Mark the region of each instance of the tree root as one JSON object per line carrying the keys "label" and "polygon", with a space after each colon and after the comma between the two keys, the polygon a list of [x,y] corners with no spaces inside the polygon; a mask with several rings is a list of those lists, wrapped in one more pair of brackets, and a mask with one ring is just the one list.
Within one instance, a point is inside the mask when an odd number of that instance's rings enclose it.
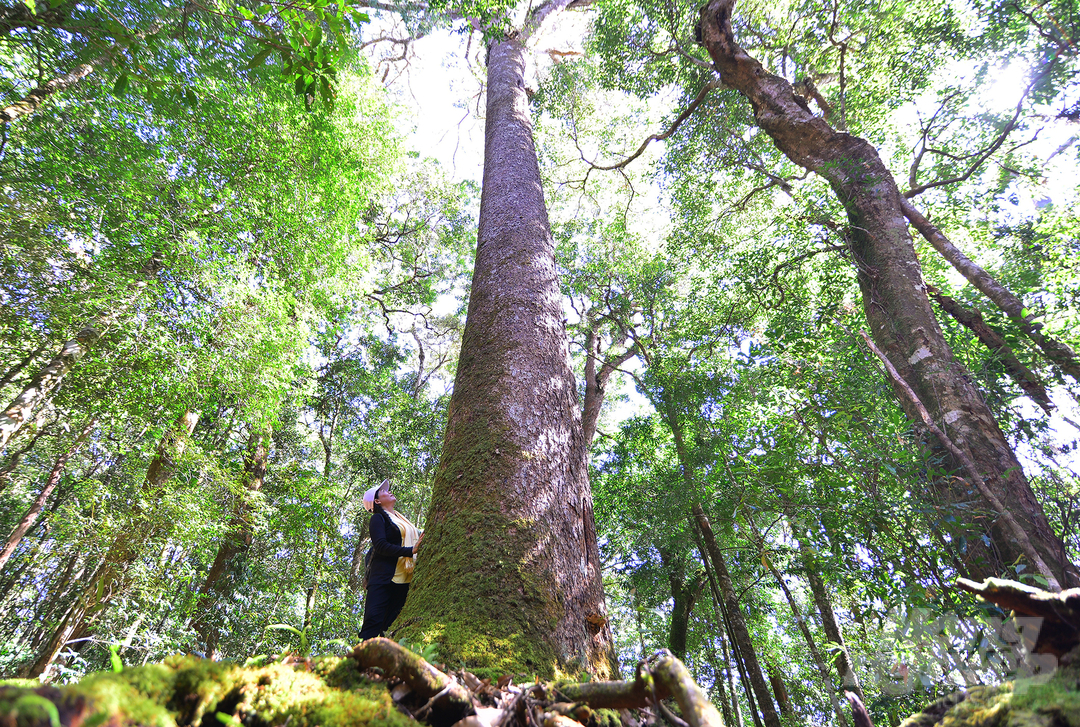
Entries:
{"label": "tree root", "polygon": [[[618,709],[641,708],[656,705],[670,721],[677,725],[683,721],[691,727],[723,727],[723,721],[718,711],[696,683],[682,662],[665,649],[653,656],[651,669],[644,661],[639,663],[635,680],[631,682],[592,682],[580,684],[559,685],[558,692],[572,701],[585,703],[594,708],[607,708]],[[682,714],[681,720],[668,712],[659,701],[669,696],[674,697]]]}
{"label": "tree root", "polygon": [[435,668],[420,656],[386,638],[372,638],[356,646],[351,655],[362,668],[379,667],[385,674],[400,677],[421,699],[428,700],[420,711],[437,713],[441,718],[437,721],[461,719],[475,710],[470,691],[447,675]]}

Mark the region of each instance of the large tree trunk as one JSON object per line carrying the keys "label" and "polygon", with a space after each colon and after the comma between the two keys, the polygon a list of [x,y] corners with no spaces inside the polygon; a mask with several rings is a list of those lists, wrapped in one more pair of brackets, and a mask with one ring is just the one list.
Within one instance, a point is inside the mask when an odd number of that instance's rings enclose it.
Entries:
{"label": "large tree trunk", "polygon": [[444,443],[414,582],[401,619],[411,634],[435,637],[449,662],[462,657],[471,665],[544,675],[583,669],[605,678],[616,670],[604,601],[579,406],[570,362],[554,254],[525,93],[525,53],[521,36],[489,45],[484,173],[476,259],[467,317]]}
{"label": "large tree trunk", "polygon": [[[222,578],[228,571],[236,571],[250,548],[253,538],[252,528],[249,520],[250,506],[246,497],[242,494],[229,524],[229,531],[222,540],[215,558],[197,595],[196,609],[191,622],[205,648],[206,658],[213,659],[216,651],[218,631],[214,615],[214,604],[227,591],[222,586]],[[264,481],[269,453],[267,432],[252,428],[244,465],[244,488],[249,493],[259,492]]]}
{"label": "large tree trunk", "polygon": [[[66,643],[88,633],[91,619],[99,613],[118,595],[124,591],[123,577],[127,569],[141,554],[148,538],[152,535],[152,524],[146,522],[146,513],[136,512],[131,519],[128,528],[114,539],[106,554],[104,563],[77,598],[31,667],[29,675],[34,676],[45,674]],[[171,431],[167,433],[159,446],[157,454],[150,464],[142,487],[144,495],[154,499],[160,495],[160,489],[175,472],[176,465],[199,418],[199,412],[187,411],[179,419]]]}
{"label": "large tree trunk", "polygon": [[[1067,558],[1063,544],[1053,531],[1003,433],[963,367],[955,361],[934,316],[921,275],[896,183],[874,148],[863,139],[838,131],[798,103],[789,81],[769,73],[734,41],[731,24],[734,0],[713,0],[701,9],[702,40],[724,82],[749,98],[758,124],[792,161],[825,177],[844,204],[850,220],[850,246],[856,260],[864,310],[876,341],[952,440],[978,465],[999,499],[1008,503],[1039,551],[1066,587],[1080,585],[1080,572]],[[976,580],[998,573],[1024,555],[1004,522],[996,517],[987,533],[993,548],[982,548],[979,537],[969,537],[967,573]],[[957,477],[941,478],[936,496],[946,508],[979,496]],[[945,448],[931,442],[937,454],[955,471],[961,466]],[[900,401],[910,419],[919,421],[919,414],[904,396]]]}
{"label": "large tree trunk", "polygon": [[96,420],[91,418],[84,427],[74,442],[58,456],[53,468],[44,486],[11,533],[0,552],[0,571],[4,567],[18,546],[22,539],[34,524],[44,508],[46,502],[59,483],[67,462],[78,450],[89,435]]}

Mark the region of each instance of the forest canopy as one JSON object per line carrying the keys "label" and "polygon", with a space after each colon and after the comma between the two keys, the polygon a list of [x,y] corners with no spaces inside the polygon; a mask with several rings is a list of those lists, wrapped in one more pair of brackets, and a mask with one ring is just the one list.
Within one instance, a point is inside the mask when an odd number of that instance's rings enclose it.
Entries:
{"label": "forest canopy", "polygon": [[[1006,578],[1056,591],[1080,586],[1080,269],[1080,221],[1077,217],[1080,6],[1068,0],[833,0],[827,2],[556,0],[535,4],[300,0],[157,3],[6,0],[0,10],[0,529],[0,674],[72,682],[93,671],[190,654],[240,662],[265,654],[342,655],[355,644],[364,606],[363,558],[370,545],[362,492],[385,478],[431,541],[394,637],[436,661],[497,679],[505,673],[618,675],[664,647],[682,660],[730,725],[845,724],[843,690],[859,694],[879,723],[892,723],[957,688],[997,682],[1024,672],[998,609],[955,588],[955,578]],[[531,168],[499,145],[515,137],[532,155]],[[533,380],[516,355],[545,355]],[[531,244],[512,220],[530,220]]]}

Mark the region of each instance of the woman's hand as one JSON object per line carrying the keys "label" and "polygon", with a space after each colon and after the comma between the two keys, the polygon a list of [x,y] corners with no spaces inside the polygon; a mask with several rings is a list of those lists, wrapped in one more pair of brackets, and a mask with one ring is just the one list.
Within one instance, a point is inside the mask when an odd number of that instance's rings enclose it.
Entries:
{"label": "woman's hand", "polygon": [[415,544],[412,547],[414,557],[418,553],[419,547],[422,541],[423,537],[423,533],[421,533]]}

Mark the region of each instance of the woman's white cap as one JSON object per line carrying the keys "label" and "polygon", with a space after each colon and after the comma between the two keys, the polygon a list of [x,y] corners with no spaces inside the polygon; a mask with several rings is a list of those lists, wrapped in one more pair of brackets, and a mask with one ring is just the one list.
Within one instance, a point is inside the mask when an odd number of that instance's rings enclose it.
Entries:
{"label": "woman's white cap", "polygon": [[364,508],[369,512],[373,512],[374,508],[374,502],[377,492],[384,488],[388,490],[390,486],[390,479],[388,478],[377,485],[370,488],[364,493],[363,500]]}

